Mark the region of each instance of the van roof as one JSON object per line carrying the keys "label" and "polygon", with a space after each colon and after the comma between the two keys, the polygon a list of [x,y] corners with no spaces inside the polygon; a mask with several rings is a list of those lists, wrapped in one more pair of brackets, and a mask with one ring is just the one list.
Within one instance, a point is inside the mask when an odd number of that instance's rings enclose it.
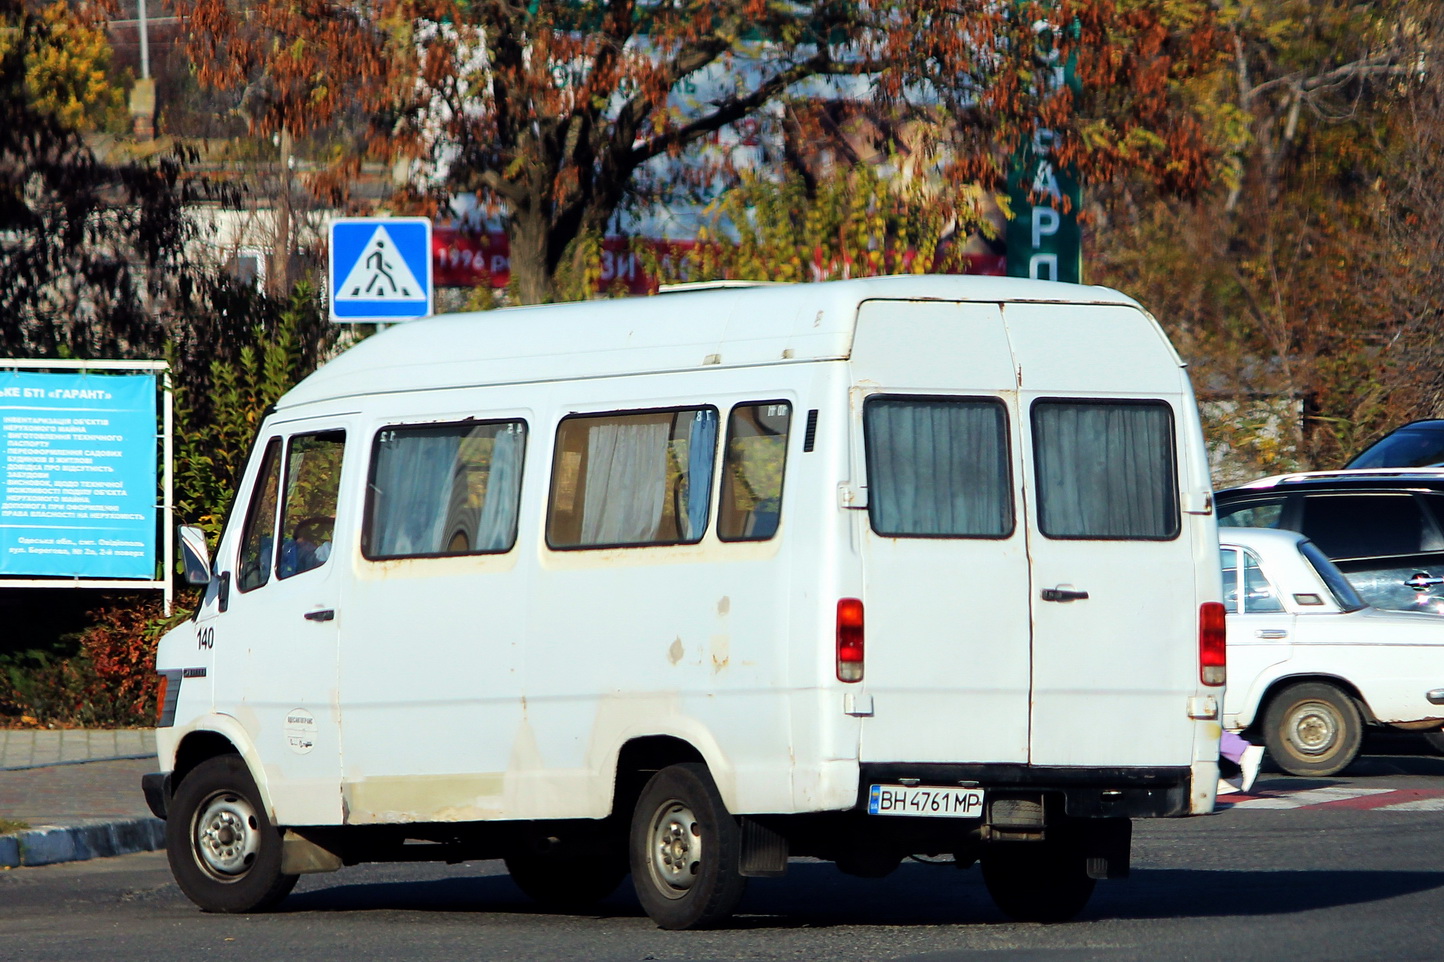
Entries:
{"label": "van roof", "polygon": [[959,275],[905,275],[817,283],[718,288],[642,297],[532,306],[445,315],[399,324],[357,344],[317,370],[278,401],[278,411],[320,401],[373,394],[467,386],[680,371],[714,366],[731,367],[847,358],[860,302],[872,299],[906,299],[987,302],[1046,302],[1138,305],[1132,299],[1106,288],[998,277]]}

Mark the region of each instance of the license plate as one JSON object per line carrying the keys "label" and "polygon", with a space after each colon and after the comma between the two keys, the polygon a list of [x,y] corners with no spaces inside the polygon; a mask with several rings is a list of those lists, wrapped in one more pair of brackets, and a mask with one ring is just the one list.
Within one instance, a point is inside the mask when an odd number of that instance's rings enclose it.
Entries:
{"label": "license plate", "polygon": [[983,814],[984,790],[975,788],[875,784],[870,787],[867,813],[877,815],[920,816],[967,818],[981,818]]}

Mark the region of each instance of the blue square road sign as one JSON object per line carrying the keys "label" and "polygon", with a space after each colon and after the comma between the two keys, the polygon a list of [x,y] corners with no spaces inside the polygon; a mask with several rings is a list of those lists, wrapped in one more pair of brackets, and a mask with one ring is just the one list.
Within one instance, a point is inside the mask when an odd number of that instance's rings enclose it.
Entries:
{"label": "blue square road sign", "polygon": [[425,218],[381,218],[337,218],[330,222],[329,302],[332,321],[398,321],[425,317],[433,314],[431,221]]}

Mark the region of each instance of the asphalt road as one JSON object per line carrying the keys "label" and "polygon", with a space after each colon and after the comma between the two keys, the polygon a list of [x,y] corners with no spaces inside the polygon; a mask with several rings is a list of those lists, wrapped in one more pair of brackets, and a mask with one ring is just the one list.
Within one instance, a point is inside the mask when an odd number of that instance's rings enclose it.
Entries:
{"label": "asphalt road", "polygon": [[8,960],[369,959],[627,960],[1118,959],[1281,960],[1440,959],[1444,949],[1444,758],[1394,756],[1363,759],[1344,777],[1308,781],[1265,774],[1261,798],[1209,817],[1136,823],[1133,876],[1102,884],[1080,920],[1059,925],[1013,924],[992,906],[977,871],[909,862],[885,880],[850,879],[824,863],[795,861],[785,879],[753,880],[741,912],[728,930],[668,933],[654,928],[625,887],[592,914],[559,914],[538,909],[514,888],[499,863],[361,866],[305,878],[277,912],[252,916],[215,916],[198,912],[172,885],[162,852],[0,873],[0,959]]}

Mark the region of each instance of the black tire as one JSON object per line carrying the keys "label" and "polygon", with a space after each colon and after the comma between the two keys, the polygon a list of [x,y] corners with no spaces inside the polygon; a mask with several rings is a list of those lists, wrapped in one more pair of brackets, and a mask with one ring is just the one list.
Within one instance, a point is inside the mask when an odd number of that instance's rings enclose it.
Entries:
{"label": "black tire", "polygon": [[1327,776],[1343,771],[1358,757],[1363,737],[1363,720],[1360,710],[1351,697],[1332,685],[1320,682],[1305,682],[1288,687],[1272,698],[1265,714],[1263,736],[1268,755],[1284,772],[1299,776]]}
{"label": "black tire", "polygon": [[239,755],[229,754],[211,758],[197,765],[181,782],[173,797],[166,825],[167,857],[176,881],[188,898],[207,912],[238,913],[260,911],[275,905],[291,891],[299,877],[281,874],[281,833],[269,822],[254,782]]}
{"label": "black tire", "polygon": [[646,784],[635,807],[630,836],[630,859],[634,887],[642,907],[660,928],[675,930],[711,927],[723,922],[733,913],[745,892],[746,878],[739,873],[740,829],[738,820],[727,811],[705,765],[690,763],[670,766],[656,773]]}
{"label": "black tire", "polygon": [[616,854],[571,856],[525,853],[516,853],[505,858],[505,863],[514,883],[529,897],[546,906],[562,909],[583,909],[593,906],[613,893],[627,874],[629,868],[619,846]]}
{"label": "black tire", "polygon": [[984,848],[980,857],[981,868],[986,887],[998,908],[1014,920],[1049,923],[1069,921],[1080,913],[1091,897],[1096,881],[1087,875],[1085,858],[1071,845],[1049,842],[1016,842],[990,845]]}

